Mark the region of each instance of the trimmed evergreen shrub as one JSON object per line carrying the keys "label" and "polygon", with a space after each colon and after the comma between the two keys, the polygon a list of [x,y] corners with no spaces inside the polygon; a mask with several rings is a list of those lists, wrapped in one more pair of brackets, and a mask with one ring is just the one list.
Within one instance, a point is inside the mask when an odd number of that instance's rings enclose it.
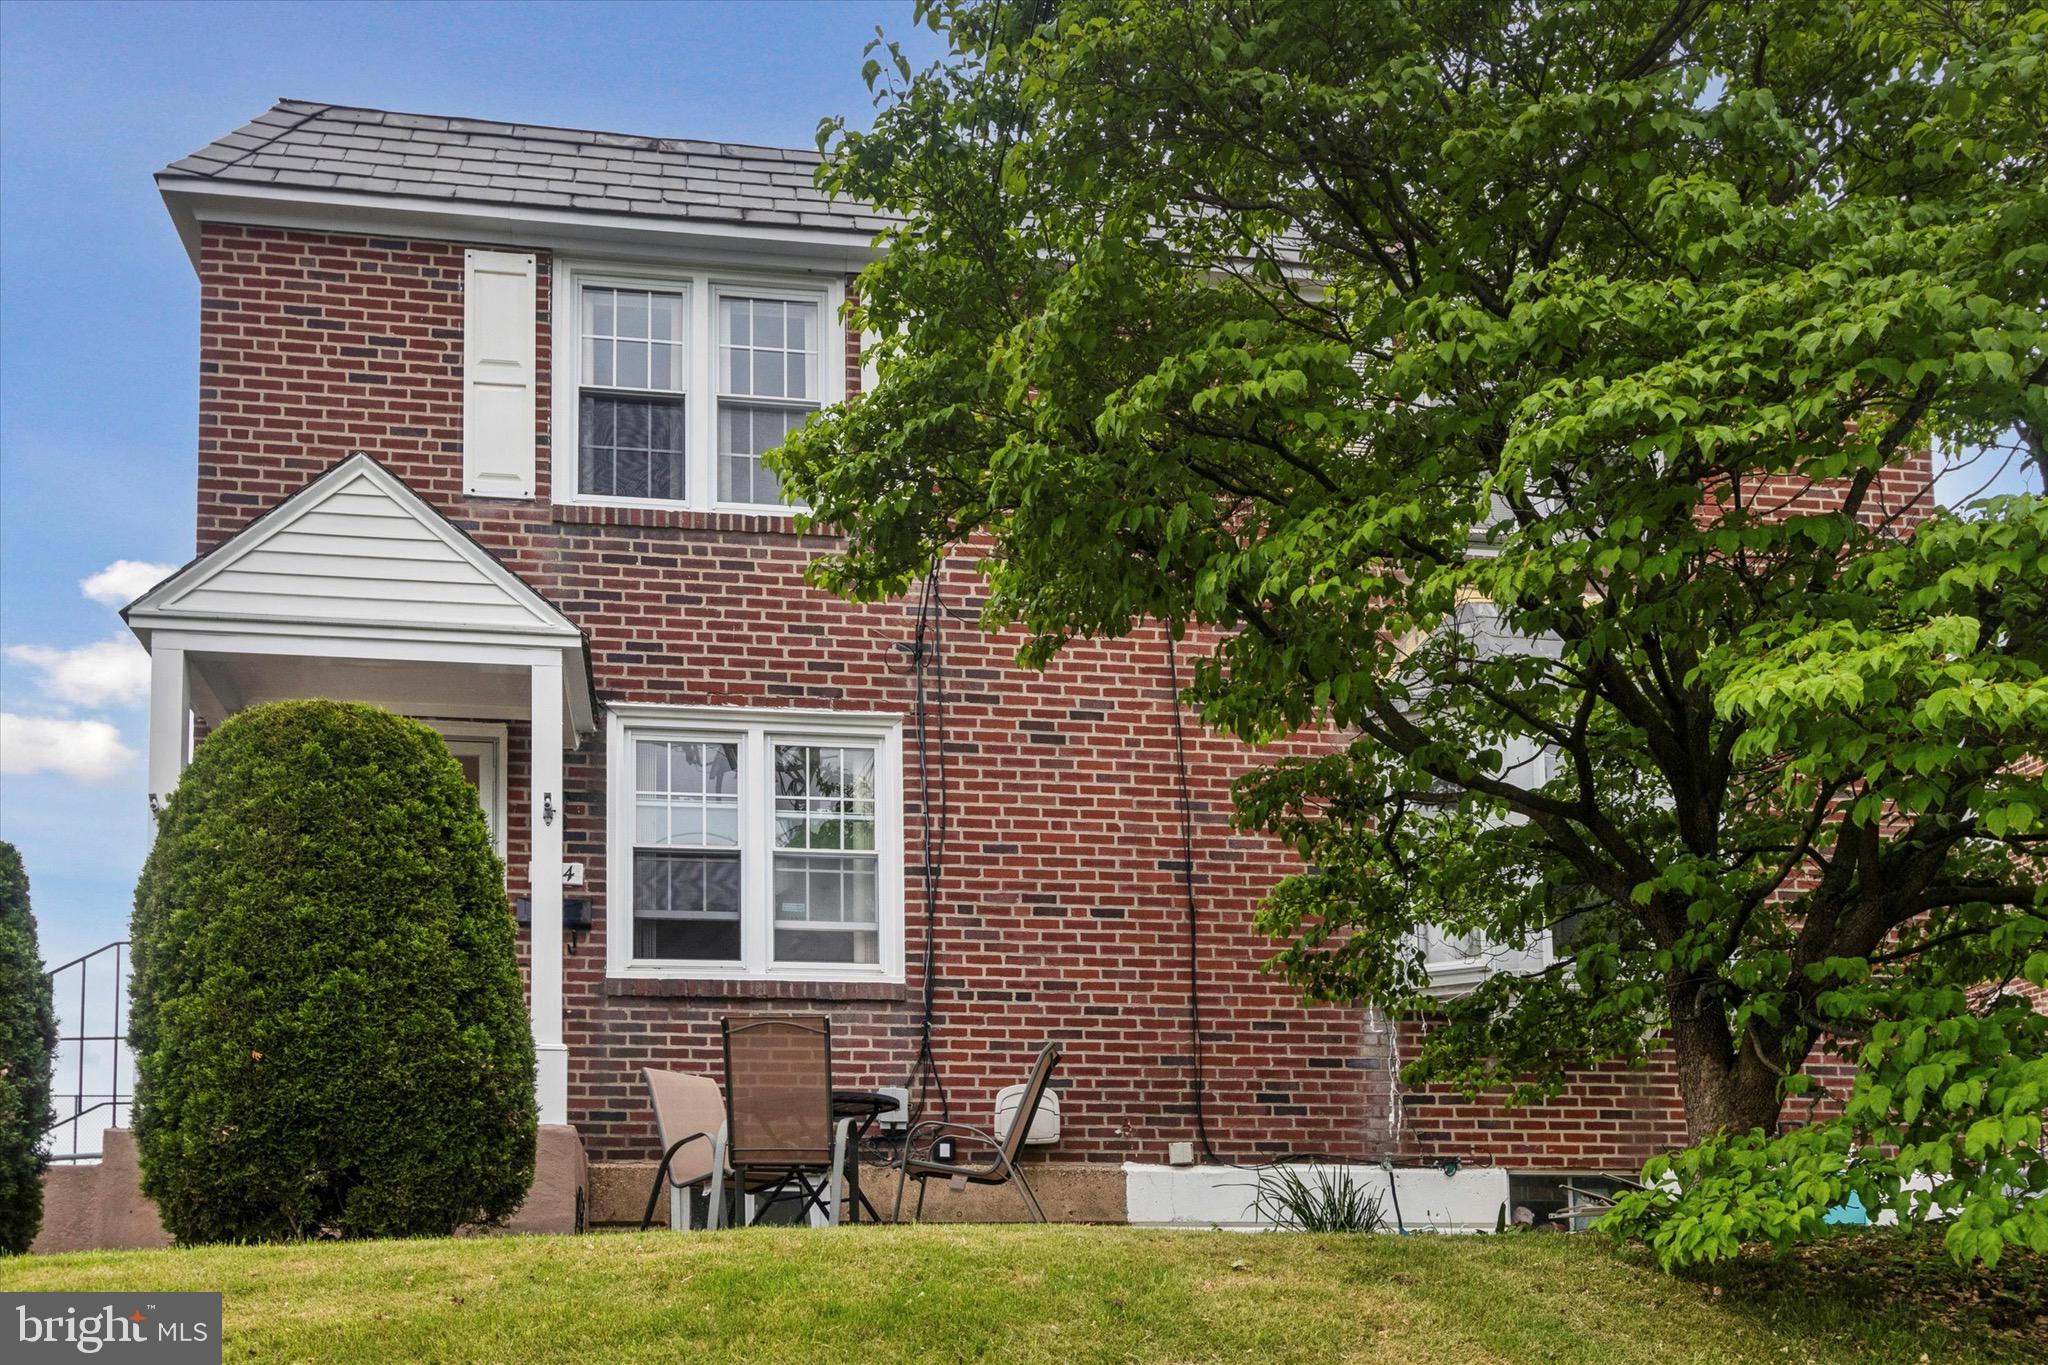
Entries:
{"label": "trimmed evergreen shrub", "polygon": [[46,1163],[43,1139],[54,1117],[50,1103],[57,1030],[50,980],[45,976],[23,863],[15,846],[0,841],[0,1253],[25,1253],[37,1233],[43,1209],[42,1178]]}
{"label": "trimmed evergreen shrub", "polygon": [[164,814],[138,886],[133,924],[132,1039],[138,1070],[135,1128],[145,1191],[158,1202],[166,1228],[181,1242],[444,1234],[501,1220],[519,1206],[534,1173],[535,1060],[500,865],[475,796],[435,731],[369,705],[300,700],[260,706],[231,718],[199,746]]}

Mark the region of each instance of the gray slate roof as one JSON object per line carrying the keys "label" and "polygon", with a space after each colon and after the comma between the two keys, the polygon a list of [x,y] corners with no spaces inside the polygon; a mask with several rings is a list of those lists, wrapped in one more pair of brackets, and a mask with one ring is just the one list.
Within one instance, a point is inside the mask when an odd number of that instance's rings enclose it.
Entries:
{"label": "gray slate roof", "polygon": [[248,124],[164,168],[162,179],[192,177],[293,188],[446,200],[454,207],[467,203],[872,234],[894,221],[867,206],[828,198],[812,184],[820,156],[814,151],[702,142],[414,114],[284,99]]}

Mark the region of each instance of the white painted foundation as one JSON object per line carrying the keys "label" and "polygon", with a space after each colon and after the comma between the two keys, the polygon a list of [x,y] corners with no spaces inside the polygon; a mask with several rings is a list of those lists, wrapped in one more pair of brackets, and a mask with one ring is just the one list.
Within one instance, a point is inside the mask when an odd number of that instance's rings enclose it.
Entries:
{"label": "white painted foundation", "polygon": [[[1320,1166],[1321,1171],[1346,1173],[1363,1187],[1380,1195],[1387,1231],[1395,1231],[1394,1197],[1398,1195],[1401,1226],[1408,1231],[1492,1232],[1508,1192],[1508,1173],[1500,1168],[1465,1168],[1449,1174],[1434,1168],[1384,1168],[1372,1165]],[[1219,1166],[1178,1167],[1130,1162],[1124,1164],[1127,1221],[1134,1226],[1256,1229],[1265,1226],[1252,1215],[1259,1173],[1253,1170]]]}

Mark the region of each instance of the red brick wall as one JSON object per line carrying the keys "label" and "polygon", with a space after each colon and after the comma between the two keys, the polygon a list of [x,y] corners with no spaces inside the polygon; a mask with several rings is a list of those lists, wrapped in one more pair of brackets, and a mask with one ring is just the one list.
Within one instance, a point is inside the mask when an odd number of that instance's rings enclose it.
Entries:
{"label": "red brick wall", "polygon": [[[539,251],[537,497],[529,502],[466,497],[461,480],[462,244],[212,225],[203,229],[198,545],[204,551],[350,452],[367,449],[586,629],[600,699],[910,711],[912,681],[899,645],[915,635],[908,603],[853,607],[806,586],[801,571],[824,541],[796,536],[776,517],[551,505],[548,455],[549,259]],[[938,925],[937,1053],[959,1117],[986,1122],[995,1088],[1019,1080],[1031,1050],[1047,1036],[1067,1041],[1064,1159],[1163,1159],[1165,1142],[1193,1136],[1174,762],[1160,637],[1078,647],[1041,676],[1014,667],[1015,640],[984,640],[964,623],[948,632],[953,833]],[[1203,919],[1202,979],[1211,1137],[1227,1156],[1247,1157],[1296,1150],[1549,1168],[1625,1169],[1683,1138],[1669,1066],[1594,1072],[1559,1101],[1518,1112],[1433,1091],[1395,1097],[1389,1031],[1361,1011],[1304,1008],[1256,967],[1274,947],[1249,928],[1255,901],[1290,862],[1277,847],[1227,830],[1228,782],[1256,756],[1190,729]],[[789,995],[834,1016],[838,1074],[852,1083],[899,1083],[915,1052],[923,926],[914,789],[907,813],[907,986],[815,987],[605,982],[604,759],[601,737],[567,759],[564,856],[586,863],[596,928],[566,959],[566,1032],[571,1051],[571,1114],[597,1156],[653,1155],[654,1132],[635,1078],[641,1065],[719,1070],[717,1019]],[[513,727],[510,891],[524,893],[526,734]],[[1911,470],[1881,480],[1874,508],[1906,508],[1926,482]],[[946,588],[955,608],[968,602],[972,577],[955,570]],[[1779,482],[1767,494],[1789,506],[1820,496]],[[851,384],[860,383],[857,337],[844,348]]]}
{"label": "red brick wall", "polygon": [[[467,498],[461,484],[462,245],[212,225],[203,231],[199,543],[206,550],[354,449],[368,450],[586,629],[598,691],[605,700],[833,707],[910,714],[913,682],[901,644],[916,633],[910,603],[854,607],[804,584],[803,567],[826,541],[792,535],[782,519],[696,512],[551,506],[547,460],[548,262],[541,252],[538,498],[528,501]],[[1066,1041],[1063,1159],[1163,1159],[1168,1140],[1192,1137],[1185,926],[1164,647],[1159,635],[1078,648],[1041,676],[1013,665],[1016,640],[986,640],[963,623],[949,629],[948,759],[954,824],[938,922],[937,1056],[958,1117],[986,1123],[996,1088],[1021,1080],[1030,1052],[1047,1037]],[[1390,1112],[1382,1043],[1361,1012],[1305,1007],[1257,968],[1272,946],[1250,930],[1252,906],[1289,863],[1278,847],[1227,830],[1228,784],[1252,756],[1190,729],[1204,932],[1201,959],[1210,1134],[1228,1155],[1314,1150],[1377,1157]],[[898,1084],[916,1053],[923,923],[914,789],[907,814],[907,986],[826,986],[605,982],[604,756],[601,736],[567,759],[564,856],[585,862],[597,927],[566,959],[566,1033],[571,1052],[571,1114],[596,1156],[653,1155],[654,1133],[636,1077],[642,1065],[719,1070],[717,1022],[724,1014],[791,997],[834,1016],[836,1074],[851,1083]],[[510,892],[524,893],[526,730],[513,727]],[[948,575],[949,606],[965,607],[975,582],[963,568]],[[846,365],[858,385],[858,339],[846,338]]]}
{"label": "red brick wall", "polygon": [[[1429,1164],[1454,1158],[1468,1165],[1503,1165],[1526,1170],[1633,1172],[1651,1157],[1686,1144],[1686,1129],[1672,1054],[1664,1049],[1640,1069],[1614,1064],[1577,1072],[1563,1094],[1553,1101],[1507,1110],[1495,1094],[1469,1099],[1442,1086],[1401,1090],[1397,1125],[1389,1147],[1396,1160]],[[1805,1069],[1816,1082],[1815,1091],[1787,1102],[1780,1121],[1790,1127],[1837,1112],[1853,1081],[1853,1067],[1831,1056],[1816,1056]],[[1404,1059],[1412,1054],[1421,1026],[1405,1023],[1399,1030]]]}

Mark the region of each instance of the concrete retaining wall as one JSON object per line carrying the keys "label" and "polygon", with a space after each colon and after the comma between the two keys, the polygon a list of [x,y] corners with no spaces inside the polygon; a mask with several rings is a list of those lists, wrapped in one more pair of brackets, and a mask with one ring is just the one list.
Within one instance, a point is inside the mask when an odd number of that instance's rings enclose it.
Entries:
{"label": "concrete retaining wall", "polygon": [[[105,1131],[102,1160],[97,1164],[53,1166],[44,1177],[44,1218],[30,1253],[43,1254],[69,1251],[153,1249],[172,1245],[153,1202],[143,1194],[132,1132],[112,1128]],[[579,1212],[587,1206],[588,1171],[580,1138],[572,1126],[543,1125],[538,1132],[535,1179],[524,1204],[501,1231],[508,1233],[564,1233],[578,1230]]]}
{"label": "concrete retaining wall", "polygon": [[[1449,1174],[1435,1168],[1398,1168],[1390,1172],[1375,1165],[1332,1165],[1313,1169],[1347,1175],[1369,1192],[1379,1194],[1388,1231],[1396,1227],[1395,1198],[1398,1194],[1401,1226],[1410,1231],[1424,1229],[1442,1232],[1492,1231],[1509,1191],[1507,1171],[1497,1168],[1461,1169]],[[1256,1228],[1263,1225],[1252,1211],[1260,1175],[1254,1170],[1207,1166],[1179,1167],[1126,1163],[1122,1169],[1126,1182],[1126,1220],[1133,1225]]]}
{"label": "concrete retaining wall", "polygon": [[[1023,1169],[1050,1222],[1121,1223],[1125,1220],[1125,1177],[1121,1167],[1107,1164],[1029,1162]],[[655,1161],[597,1162],[590,1167],[591,1224],[600,1227],[638,1227],[657,1168]],[[1018,1191],[1011,1187],[969,1185],[956,1192],[945,1181],[933,1180],[923,1208],[926,1222],[1029,1222],[1029,1214]],[[889,1167],[862,1163],[862,1189],[886,1221],[892,1215],[897,1189],[897,1176]],[[918,1194],[913,1182],[905,1194],[905,1218],[909,1218]],[[658,1201],[655,1218],[659,1227],[667,1217],[667,1203]]]}

